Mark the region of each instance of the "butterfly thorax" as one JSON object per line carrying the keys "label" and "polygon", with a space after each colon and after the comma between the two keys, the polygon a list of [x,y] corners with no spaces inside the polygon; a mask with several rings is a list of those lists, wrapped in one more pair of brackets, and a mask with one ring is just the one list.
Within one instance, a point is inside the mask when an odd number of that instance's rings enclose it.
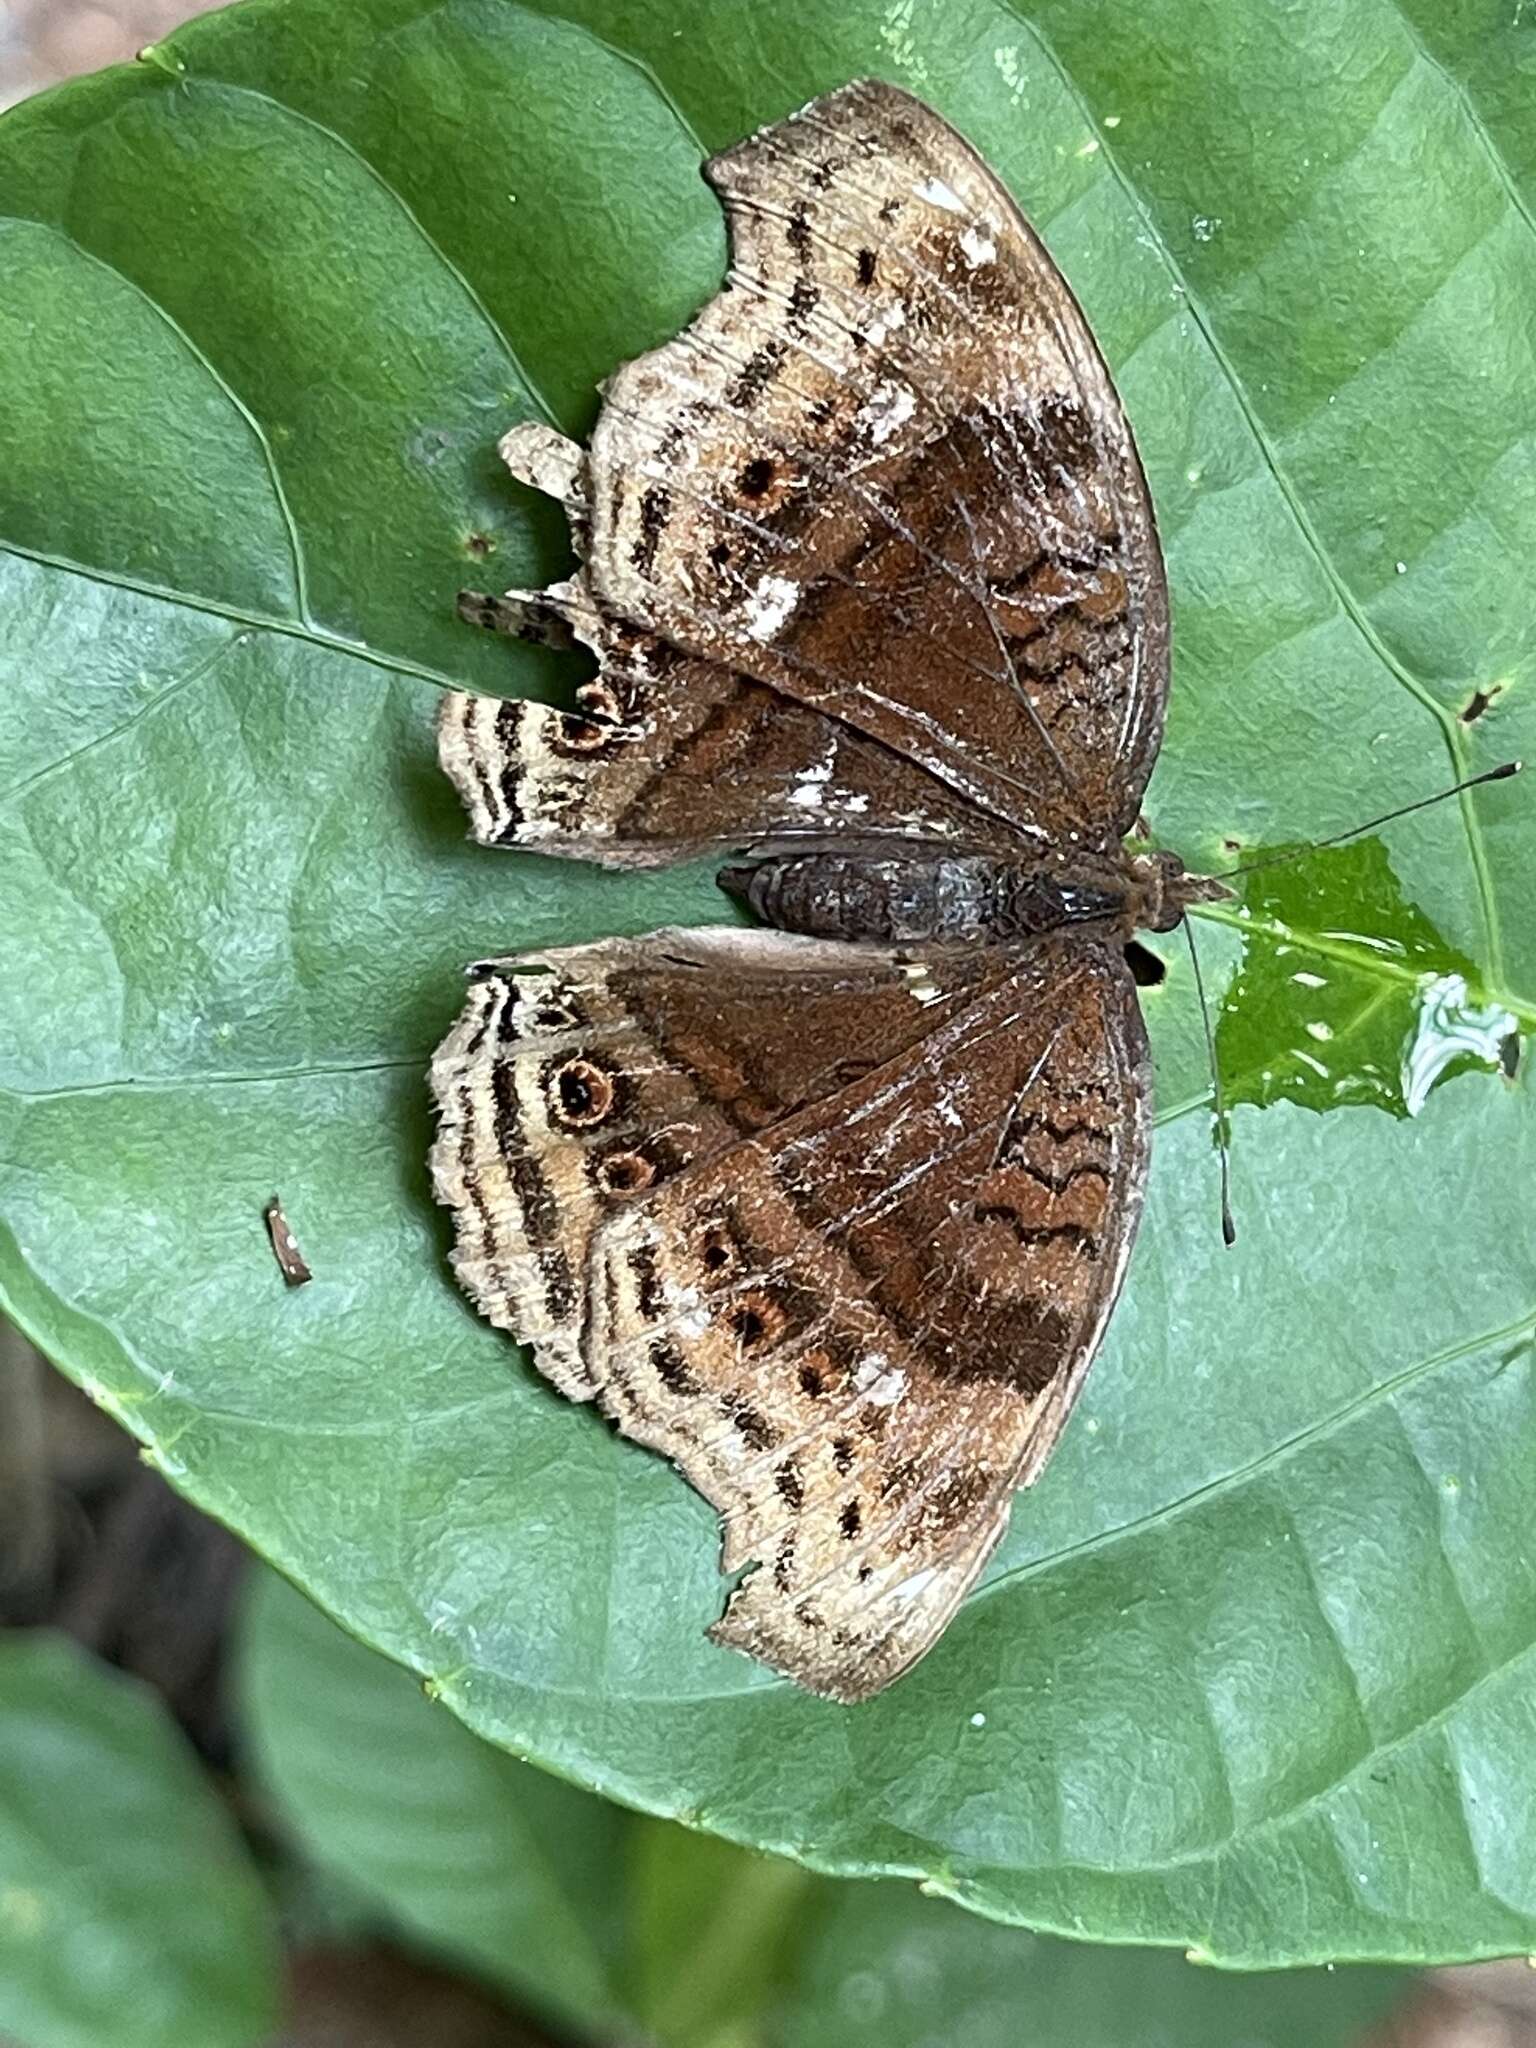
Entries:
{"label": "butterfly thorax", "polygon": [[996,856],[872,844],[767,857],[752,865],[724,869],[720,884],[745,899],[759,917],[781,930],[824,938],[885,943],[1011,943],[1079,924],[1101,926],[1128,937],[1138,929],[1168,930],[1179,921],[1187,904],[1225,891],[1199,877],[1188,876],[1175,855],[1083,851],[1048,860],[1014,861]]}

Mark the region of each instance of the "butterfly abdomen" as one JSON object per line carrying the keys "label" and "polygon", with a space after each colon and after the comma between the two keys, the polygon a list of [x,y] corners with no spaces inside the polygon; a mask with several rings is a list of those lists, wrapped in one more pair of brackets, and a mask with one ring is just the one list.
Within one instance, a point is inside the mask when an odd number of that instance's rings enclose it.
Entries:
{"label": "butterfly abdomen", "polygon": [[1043,934],[1070,924],[1124,920],[1127,903],[1125,870],[1111,858],[1077,870],[1011,863],[992,856],[871,849],[772,856],[753,866],[723,870],[721,885],[743,897],[760,918],[781,930],[825,938],[884,943],[1004,942]]}

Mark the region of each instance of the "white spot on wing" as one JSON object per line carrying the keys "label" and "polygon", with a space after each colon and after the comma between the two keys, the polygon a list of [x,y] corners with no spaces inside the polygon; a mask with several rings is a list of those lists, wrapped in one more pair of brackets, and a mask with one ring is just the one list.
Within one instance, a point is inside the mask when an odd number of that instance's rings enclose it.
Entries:
{"label": "white spot on wing", "polygon": [[931,178],[913,188],[915,196],[950,212],[963,213],[967,210],[963,201],[947,183],[937,178]]}
{"label": "white spot on wing", "polygon": [[891,334],[905,325],[906,313],[904,305],[898,299],[868,322],[864,330],[869,342],[878,347]]}
{"label": "white spot on wing", "polygon": [[996,257],[996,245],[991,235],[979,226],[969,226],[960,235],[960,246],[968,266],[973,269],[992,263]]}
{"label": "white spot on wing", "polygon": [[821,760],[804,770],[796,787],[788,793],[787,801],[803,808],[814,809],[822,806],[824,786],[830,782],[836,757],[837,745],[835,736],[827,745]]}
{"label": "white spot on wing", "polygon": [[890,1367],[885,1354],[871,1351],[860,1363],[854,1375],[854,1390],[869,1404],[879,1407],[893,1406],[906,1390],[906,1374],[898,1368]]}
{"label": "white spot on wing", "polygon": [[925,1006],[941,999],[944,992],[931,980],[926,964],[922,962],[903,963],[901,970],[908,981],[910,994]]}
{"label": "white spot on wing", "polygon": [[869,434],[871,440],[877,444],[884,443],[913,414],[916,404],[916,392],[908,385],[883,381],[860,410],[856,424]]}
{"label": "white spot on wing", "polygon": [[801,586],[786,578],[769,575],[760,579],[753,593],[747,609],[746,629],[751,638],[766,642],[777,633],[794,611],[801,594]]}

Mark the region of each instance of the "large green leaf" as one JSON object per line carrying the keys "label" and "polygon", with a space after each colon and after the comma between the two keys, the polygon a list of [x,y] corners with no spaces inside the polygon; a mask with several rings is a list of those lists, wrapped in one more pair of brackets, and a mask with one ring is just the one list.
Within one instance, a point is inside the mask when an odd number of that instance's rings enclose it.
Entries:
{"label": "large green leaf", "polygon": [[1287,2048],[1342,2048],[1412,1983],[1400,1972],[1366,1968],[1244,1976],[1198,1970],[1168,1954],[1099,1950],[990,1926],[904,1884],[835,1884],[788,1863],[618,1809],[491,1750],[430,1703],[409,1676],[345,1636],[294,1591],[269,1575],[256,1583],[246,1611],[242,1659],[244,1722],[276,1807],[325,1873],[344,1873],[435,1949],[573,2020],[642,2035],[669,2048],[807,2048],[833,2041],[898,2048],[991,2048],[1168,2048]]}
{"label": "large green leaf", "polygon": [[[1529,130],[1510,30],[1374,0],[847,0],[569,0],[566,17],[504,0],[259,1],[186,31],[152,63],[73,86],[0,122],[6,795],[0,803],[0,1268],[14,1313],[182,1485],[496,1740],[628,1801],[843,1872],[912,1871],[986,1913],[1101,1937],[1192,1945],[1225,1962],[1491,1954],[1536,1944],[1536,1575],[1527,1533],[1536,1259],[1516,1201],[1536,1169],[1529,1089],[1465,1067],[1536,1016],[1536,825],[1520,781],[1402,821],[1384,835],[1378,904],[1328,879],[1202,921],[1246,1087],[1234,1116],[1240,1244],[1219,1244],[1198,1028],[1182,953],[1148,999],[1163,1107],[1149,1212],[1125,1300],[1069,1438],[968,1608],[919,1672],[856,1713],[814,1703],[702,1639],[721,1602],[713,1517],[668,1469],[552,1397],[454,1295],[425,1181],[424,1060],[477,953],[718,914],[707,874],[620,879],[472,850],[431,755],[430,717],[443,680],[544,688],[551,671],[455,623],[455,586],[554,568],[559,536],[494,469],[497,429],[539,407],[580,430],[604,369],[674,328],[719,278],[723,238],[697,157],[821,88],[867,69],[910,83],[968,129],[1043,227],[1115,362],[1148,461],[1174,578],[1178,648],[1173,714],[1151,801],[1158,834],[1198,866],[1340,827],[1530,743],[1536,710],[1527,566],[1536,551],[1536,299]],[[1382,1017],[1446,1078],[1399,1117],[1350,1077],[1383,1062]],[[265,1251],[258,1210],[277,1188],[318,1277],[289,1295]],[[1322,1021],[1335,1031],[1320,1095],[1263,1084]]]}
{"label": "large green leaf", "polygon": [[251,2048],[269,2038],[277,2002],[276,1930],[256,1873],[214,1791],[161,1706],[138,1686],[91,1662],[62,1638],[11,1634],[0,1645],[0,2032],[25,2048],[162,2048],[175,2041],[205,2048]]}

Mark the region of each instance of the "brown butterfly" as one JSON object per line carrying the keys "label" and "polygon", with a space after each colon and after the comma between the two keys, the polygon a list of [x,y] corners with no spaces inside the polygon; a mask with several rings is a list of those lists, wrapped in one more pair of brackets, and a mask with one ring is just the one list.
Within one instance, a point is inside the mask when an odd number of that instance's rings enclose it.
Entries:
{"label": "brown butterfly", "polygon": [[772,928],[671,930],[476,965],[468,1005],[435,1059],[437,1192],[455,1213],[459,1281],[571,1399],[596,1399],[624,1433],[667,1454],[724,1516],[724,1569],[753,1564],[712,1634],[816,1691],[849,1702],[881,1689],[931,1648],[1001,1536],[1013,1491],[1040,1473],[1078,1394],[1120,1288],[1140,1216],[1150,1140],[1150,1058],[1124,946],[1137,927],[1170,930],[1191,902],[1227,893],[1168,855],[1124,851],[1160,741],[1168,683],[1168,597],[1147,486],[1110,376],[1070,291],[999,181],[942,118],[895,87],[862,81],[830,94],[706,166],[730,219],[732,265],[725,287],[681,336],[615,374],[587,451],[531,423],[502,443],[513,475],[564,501],[581,568],[545,592],[463,601],[467,615],[534,638],[575,638],[599,661],[574,713],[456,693],[442,705],[440,752],[482,842],[634,868],[746,847],[720,878]]}

